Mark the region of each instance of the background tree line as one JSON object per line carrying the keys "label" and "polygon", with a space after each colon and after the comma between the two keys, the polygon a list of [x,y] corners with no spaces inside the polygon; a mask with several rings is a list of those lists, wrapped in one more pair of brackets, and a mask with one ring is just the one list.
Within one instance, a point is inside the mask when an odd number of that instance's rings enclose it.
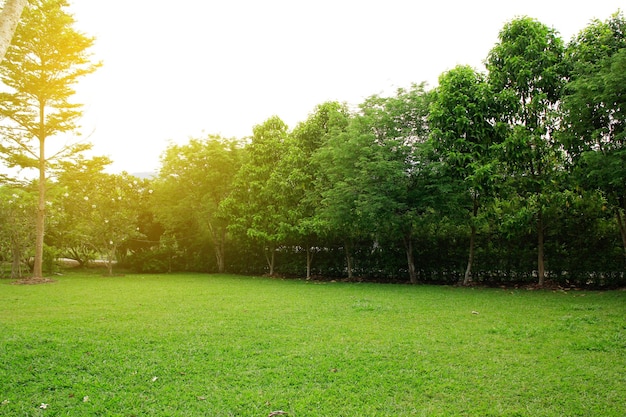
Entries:
{"label": "background tree line", "polygon": [[[3,185],[0,195],[3,216],[22,216],[23,221],[2,222],[0,237],[3,258],[14,265],[30,258],[33,248],[29,246],[32,213],[37,211],[29,191],[44,181],[49,189],[46,246],[49,260],[63,255],[84,264],[96,257],[119,261],[128,268],[140,272],[201,271],[378,280],[398,282],[487,283],[533,282],[543,286],[547,279],[561,284],[623,285],[626,252],[625,179],[626,20],[620,12],[603,21],[594,20],[566,45],[555,30],[529,17],[515,19],[503,26],[497,43],[486,58],[486,73],[461,65],[442,74],[435,89],[418,83],[388,96],[373,95],[354,108],[339,102],[320,103],[306,119],[290,130],[277,115],[254,127],[250,138],[232,139],[215,136],[191,139],[187,144],[170,146],[162,155],[160,172],[151,180],[106,173],[106,158],[85,159],[79,151],[55,165],[52,178],[30,184]],[[19,195],[21,210],[13,209]],[[15,244],[10,236],[24,236]]]}

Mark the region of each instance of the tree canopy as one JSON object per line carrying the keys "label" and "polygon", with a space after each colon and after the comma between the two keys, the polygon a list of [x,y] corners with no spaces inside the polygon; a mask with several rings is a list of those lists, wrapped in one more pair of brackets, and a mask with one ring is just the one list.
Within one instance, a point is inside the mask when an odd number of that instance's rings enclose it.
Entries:
{"label": "tree canopy", "polygon": [[[485,72],[462,64],[443,73],[433,88],[419,82],[386,95],[373,95],[354,105],[334,101],[322,103],[292,129],[277,115],[254,126],[250,137],[228,139],[215,135],[189,139],[187,143],[170,145],[162,155],[160,171],[148,179],[106,172],[108,158],[81,156],[82,144],[61,149],[59,162],[43,154],[45,139],[76,131],[80,109],[70,101],[76,80],[96,69],[86,53],[93,39],[71,30],[72,19],[63,13],[64,0],[36,0],[27,11],[5,60],[0,67],[0,76],[7,87],[0,104],[3,159],[7,165],[39,168],[40,179],[30,184],[4,184],[0,189],[1,216],[14,224],[0,228],[0,257],[16,265],[27,265],[32,249],[72,258],[87,266],[96,256],[107,260],[110,274],[114,258],[120,267],[143,272],[192,271],[223,272],[301,277],[415,283],[576,285],[617,286],[626,283],[626,192],[624,87],[626,83],[626,24],[620,12],[605,21],[594,20],[567,44],[555,29],[527,16],[506,22],[485,61]],[[38,222],[36,245],[29,243],[29,203],[16,211],[14,201],[32,201],[35,187],[49,187],[48,201],[39,193],[37,223],[47,207],[51,229],[44,242]],[[57,175],[44,176],[51,167]],[[70,46],[54,49],[56,43]]]}
{"label": "tree canopy", "polygon": [[94,40],[73,29],[74,19],[64,10],[69,4],[63,0],[32,0],[25,9],[4,60],[0,65],[0,80],[10,91],[0,93],[0,132],[3,137],[0,146],[0,154],[9,166],[24,168],[36,168],[39,173],[39,191],[36,222],[36,237],[33,273],[35,277],[42,277],[45,217],[45,193],[47,165],[61,159],[71,157],[91,147],[87,144],[76,142],[59,147],[53,156],[46,155],[45,145],[48,138],[76,131],[78,119],[81,115],[80,105],[69,102],[75,92],[73,86],[82,77],[95,71],[98,65],[90,62],[88,51]]}

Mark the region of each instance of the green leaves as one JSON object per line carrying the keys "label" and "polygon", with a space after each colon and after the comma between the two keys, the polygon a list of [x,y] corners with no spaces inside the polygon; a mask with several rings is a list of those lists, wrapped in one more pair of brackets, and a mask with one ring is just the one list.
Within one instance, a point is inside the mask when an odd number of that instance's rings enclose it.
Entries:
{"label": "green leaves", "polygon": [[563,101],[564,128],[559,137],[571,159],[572,170],[578,185],[589,191],[599,190],[603,193],[616,217],[622,237],[623,246],[626,252],[626,231],[622,223],[622,213],[626,199],[625,182],[626,170],[626,21],[622,13],[616,13],[604,22],[595,20],[583,30],[577,36],[568,46],[566,55],[571,72],[570,82],[567,84]]}
{"label": "green leaves", "polygon": [[230,222],[227,201],[231,194],[236,175],[242,163],[242,152],[240,143],[231,139],[225,139],[218,136],[210,136],[204,139],[192,139],[185,145],[172,145],[162,155],[162,167],[155,184],[153,211],[168,233],[178,237],[179,245],[184,248],[203,247],[209,243],[216,255],[217,269],[222,273],[224,269],[225,245],[227,238],[227,229]]}
{"label": "green leaves", "polygon": [[33,273],[36,278],[42,277],[42,267],[45,221],[45,182],[48,161],[74,157],[87,148],[79,145],[61,145],[58,152],[51,157],[46,154],[45,144],[48,138],[77,130],[77,120],[81,115],[79,105],[68,102],[74,93],[73,86],[82,76],[92,73],[100,65],[90,63],[87,51],[94,41],[73,29],[74,19],[63,9],[69,5],[65,0],[34,0],[24,9],[21,20],[15,32],[12,44],[0,66],[0,77],[7,90],[0,101],[0,116],[3,120],[0,129],[3,144],[1,157],[11,166],[19,166],[23,168],[36,168],[39,172],[39,198],[36,222],[36,240]]}
{"label": "green leaves", "polygon": [[[431,136],[434,148],[450,168],[455,171],[457,176],[462,179],[472,177],[472,167],[476,167],[480,160],[486,163],[493,157],[492,146],[498,143],[500,139],[494,126],[495,111],[493,107],[493,95],[486,81],[485,76],[466,66],[459,66],[440,76],[439,87],[435,90],[433,103],[430,107],[429,121],[432,131]],[[474,187],[482,186],[475,182]]]}
{"label": "green leaves", "polygon": [[[189,140],[185,145],[171,145],[162,156],[162,166],[151,198],[139,198],[143,217],[154,217],[166,228],[160,250],[167,254],[168,269],[176,256],[182,269],[211,270],[233,267],[233,272],[274,272],[274,254],[280,254],[280,273],[301,275],[304,251],[307,255],[307,277],[311,277],[312,253],[325,257],[315,273],[352,274],[352,267],[360,273],[393,277],[409,275],[411,281],[445,270],[442,281],[456,281],[466,250],[470,247],[466,276],[470,273],[474,248],[483,276],[506,270],[533,270],[525,260],[534,248],[542,258],[543,235],[552,266],[568,246],[558,239],[587,220],[563,221],[576,196],[607,200],[603,210],[621,215],[624,198],[624,168],[626,57],[623,17],[617,15],[607,22],[594,22],[566,48],[555,30],[529,17],[516,18],[504,26],[487,60],[487,74],[462,65],[442,74],[435,90],[418,83],[387,96],[371,95],[351,111],[345,103],[329,102],[318,105],[305,121],[292,130],[276,115],[254,127],[252,136],[243,140],[228,140],[215,136]],[[71,18],[54,9],[66,2],[36,0],[30,18],[37,15],[38,29],[24,28],[13,51],[22,61],[8,61],[0,72],[9,82],[0,96],[0,115],[4,116],[5,139],[0,147],[11,166],[40,166],[38,144],[54,134],[73,131],[80,108],[70,102],[75,80],[97,67],[88,63],[84,50],[92,39],[53,31],[71,24]],[[80,183],[98,184],[111,203],[124,196],[116,177],[103,175],[104,160],[88,162],[79,159],[80,166],[47,163],[46,169],[60,169],[63,186],[81,190],[90,200],[55,195],[73,217],[89,213],[92,223],[114,224],[110,218],[97,218],[114,209]],[[110,230],[96,230],[87,220],[50,237],[53,241],[92,241],[95,234],[110,235]],[[591,213],[598,205],[582,205],[576,216],[596,216],[601,227],[610,230],[606,214]],[[84,152],[89,146],[77,145],[56,156],[62,159]],[[131,208],[119,214],[120,230],[132,218]],[[118,237],[95,244],[102,250],[126,238]],[[60,209],[50,224],[69,226]],[[613,245],[604,232],[596,234],[606,247]],[[217,264],[207,261],[206,251],[214,251]],[[240,258],[225,264],[226,251]],[[92,205],[107,207],[102,214],[92,211]],[[263,271],[261,255],[266,254],[268,270]],[[567,253],[587,253],[580,249],[567,248]],[[340,258],[345,250],[346,269]],[[153,200],[149,211],[145,200]]]}
{"label": "green leaves", "polygon": [[[22,148],[14,148],[14,152],[29,152],[30,145],[25,141],[35,137],[42,141],[51,136],[74,130],[77,126],[76,121],[81,115],[77,105],[69,102],[74,93],[73,85],[82,77],[95,71],[101,65],[90,63],[88,51],[94,40],[72,29],[73,19],[63,10],[68,4],[64,1],[38,0],[32,3],[25,9],[11,45],[0,68],[0,79],[11,91],[4,94],[0,110],[0,114],[11,119],[20,130],[26,132],[26,137],[20,138],[13,126],[5,124],[3,127],[9,139],[22,141]],[[40,125],[40,108],[45,110],[45,123]]]}
{"label": "green leaves", "polygon": [[110,274],[116,255],[116,251],[131,240],[144,236],[139,229],[139,215],[145,211],[148,197],[152,194],[147,182],[125,173],[119,174],[109,174],[102,171],[109,162],[106,158],[96,158],[92,160],[81,159],[77,164],[65,164],[58,182],[54,184],[51,190],[54,203],[50,212],[50,223],[52,227],[49,240],[62,247],[67,256],[74,258],[82,264],[91,259],[95,253],[105,257]]}
{"label": "green leaves", "polygon": [[544,206],[532,203],[536,200],[542,200],[549,194],[559,191],[554,178],[561,173],[562,157],[553,133],[558,124],[557,112],[566,74],[564,60],[564,46],[556,31],[531,18],[521,17],[507,23],[500,33],[499,40],[488,56],[486,64],[489,71],[489,83],[495,94],[496,121],[507,126],[499,156],[508,177],[512,199],[519,199],[535,210],[537,240],[539,285],[543,285],[544,279]]}
{"label": "green leaves", "polygon": [[626,130],[625,90],[626,76],[626,39],[624,35],[626,31],[626,22],[622,14],[615,14],[605,22],[595,21],[582,31],[567,48],[567,57],[571,72],[571,79],[567,86],[564,101],[566,128],[562,139],[574,158],[578,158],[582,152],[593,150],[607,152],[623,146],[624,135]]}
{"label": "green leaves", "polygon": [[545,94],[545,99],[552,101],[558,99],[563,76],[563,41],[558,37],[557,32],[534,19],[527,17],[521,17],[513,20],[505,25],[499,35],[500,42],[491,50],[486,62],[491,81],[497,91],[501,90],[510,89],[517,92],[522,101],[537,99],[536,93],[541,92]]}

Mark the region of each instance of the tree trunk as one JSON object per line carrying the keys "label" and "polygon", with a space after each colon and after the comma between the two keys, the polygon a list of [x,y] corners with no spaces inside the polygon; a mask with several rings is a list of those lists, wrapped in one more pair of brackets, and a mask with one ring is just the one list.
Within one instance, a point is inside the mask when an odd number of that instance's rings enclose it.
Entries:
{"label": "tree trunk", "polygon": [[417,281],[417,276],[415,264],[415,260],[413,251],[412,240],[410,234],[405,237],[404,242],[407,259],[407,263],[409,274],[410,284],[417,284],[418,280]]}
{"label": "tree trunk", "polygon": [[223,244],[220,244],[215,247],[215,252],[217,265],[218,269],[218,273],[224,273],[225,267],[224,251],[224,247]]}
{"label": "tree trunk", "polygon": [[110,249],[107,255],[107,262],[106,262],[108,273],[109,276],[113,276],[113,263],[115,255],[116,250],[116,246],[117,245],[113,244]]}
{"label": "tree trunk", "polygon": [[218,273],[223,273],[225,269],[225,250],[226,232],[225,228],[218,227],[214,228],[210,221],[208,224],[209,233],[211,241],[214,246],[214,250],[218,269]]}
{"label": "tree trunk", "polygon": [[6,0],[0,16],[0,63],[4,58],[5,54],[11,43],[15,31],[18,25],[23,10],[29,0]]}
{"label": "tree trunk", "polygon": [[216,260],[218,269],[218,273],[224,273],[225,267],[225,235],[221,235],[219,240],[215,240],[214,244]]}
{"label": "tree trunk", "polygon": [[475,195],[473,201],[473,214],[471,227],[470,234],[470,241],[469,250],[468,261],[462,285],[467,286],[471,281],[471,276],[473,263],[474,259],[475,249],[476,227],[475,223],[478,213],[478,201]]}
{"label": "tree trunk", "polygon": [[34,278],[43,278],[43,250],[44,240],[45,218],[45,197],[46,185],[45,160],[44,139],[40,139],[39,160],[39,173],[38,196],[38,203],[36,217],[36,235],[34,261],[33,274]]}
{"label": "tree trunk", "polygon": [[475,243],[476,229],[475,225],[471,225],[470,241],[469,248],[469,252],[467,265],[462,285],[467,287],[471,281],[471,275],[474,258],[475,248]]}
{"label": "tree trunk", "polygon": [[310,247],[310,246],[307,245],[306,250],[306,280],[311,279],[311,269],[313,256],[313,252]]}
{"label": "tree trunk", "polygon": [[621,208],[618,207],[616,210],[616,218],[619,228],[622,240],[622,242],[624,250],[624,256],[626,256],[626,227],[624,224],[621,214]]}
{"label": "tree trunk", "polygon": [[543,216],[542,209],[538,209],[537,225],[538,247],[538,285],[542,287],[545,283],[545,275],[544,252],[544,231]]}
{"label": "tree trunk", "polygon": [[344,247],[345,251],[346,263],[348,279],[351,280],[353,277],[352,265],[352,261],[351,250],[349,244],[346,242]]}
{"label": "tree trunk", "polygon": [[266,260],[269,270],[269,275],[272,276],[274,275],[275,255],[275,249],[274,245],[270,245],[270,246],[266,248],[265,253]]}

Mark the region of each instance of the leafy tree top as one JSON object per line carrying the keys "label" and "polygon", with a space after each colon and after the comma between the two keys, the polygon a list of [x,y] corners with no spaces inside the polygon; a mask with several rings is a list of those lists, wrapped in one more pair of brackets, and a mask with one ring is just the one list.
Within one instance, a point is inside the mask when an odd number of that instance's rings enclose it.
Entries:
{"label": "leafy tree top", "polygon": [[[73,29],[74,18],[64,10],[69,4],[64,0],[33,0],[25,10],[5,59],[0,66],[0,79],[9,90],[0,94],[0,116],[6,120],[0,128],[6,140],[2,149],[9,166],[36,167],[41,156],[37,147],[29,143],[34,139],[41,144],[49,137],[62,133],[74,131],[77,127],[76,121],[81,116],[80,105],[69,101],[75,93],[74,86],[81,77],[95,71],[101,64],[91,62],[88,50],[95,40]],[[62,147],[58,155],[53,155],[50,160],[70,155],[90,147],[84,144]]]}

